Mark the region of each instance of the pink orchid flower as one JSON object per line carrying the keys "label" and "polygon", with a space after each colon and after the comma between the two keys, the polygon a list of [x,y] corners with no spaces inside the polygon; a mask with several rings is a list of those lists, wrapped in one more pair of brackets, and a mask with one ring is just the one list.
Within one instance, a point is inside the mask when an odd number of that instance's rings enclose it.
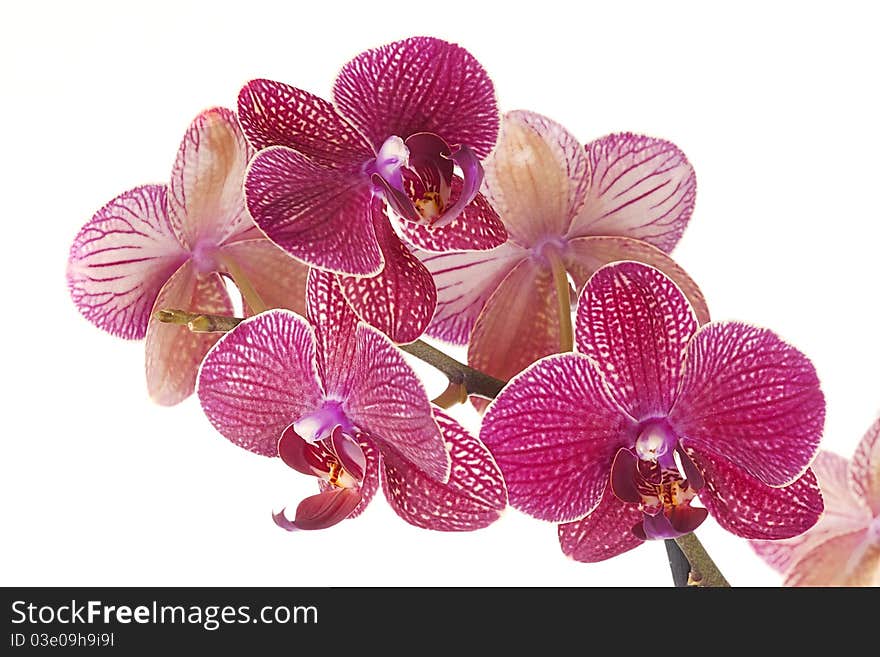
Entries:
{"label": "pink orchid flower", "polygon": [[812,466],[817,478],[825,503],[825,514],[815,526],[796,538],[779,541],[754,541],[752,546],[769,564],[784,574],[784,586],[880,586],[880,419],[878,419],[862,439],[851,462],[831,452],[820,452]]}
{"label": "pink orchid flower", "polygon": [[[622,262],[604,266],[591,277],[580,297],[577,312],[576,341],[578,352],[545,357],[514,378],[487,410],[480,437],[493,454],[507,482],[511,505],[537,518],[559,523],[559,539],[564,552],[578,561],[600,561],[634,548],[646,539],[673,538],[694,530],[710,512],[725,529],[741,537],[769,539],[793,537],[816,523],[822,511],[822,499],[809,463],[816,452],[824,422],[824,400],[813,365],[805,356],[770,331],[735,322],[710,323],[700,328],[695,314],[681,290],[659,270],[638,262]],[[693,506],[697,495],[705,508]]]}
{"label": "pink orchid flower", "polygon": [[206,357],[199,376],[198,395],[209,419],[221,434],[239,446],[265,456],[278,457],[290,468],[320,480],[320,492],[301,501],[291,522],[283,511],[273,518],[284,529],[322,529],[361,513],[381,486],[392,508],[405,520],[419,527],[451,531],[476,529],[494,522],[506,506],[506,491],[501,474],[485,447],[452,419],[431,406],[423,386],[394,344],[378,331],[360,322],[350,309],[333,274],[311,270],[308,286],[309,323],[291,311],[273,310],[246,320],[221,339]]}
{"label": "pink orchid flower", "polygon": [[[303,90],[268,80],[252,80],[239,92],[239,111],[243,127],[252,144],[260,150],[247,175],[246,196],[249,210],[266,235],[290,254],[318,268],[339,274],[343,293],[360,318],[402,344],[420,337],[436,307],[436,291],[430,274],[399,238],[386,215],[386,202],[400,219],[398,229],[412,245],[438,249],[490,249],[503,243],[508,235],[494,210],[478,192],[483,174],[479,159],[487,155],[495,144],[499,124],[493,84],[477,60],[460,46],[432,38],[411,38],[362,53],[343,67],[333,87],[333,104]],[[455,164],[462,170],[463,178],[454,174]]]}
{"label": "pink orchid flower", "polygon": [[217,334],[192,333],[184,326],[160,323],[153,315],[153,309],[172,308],[207,314],[232,314],[232,306],[221,276],[232,276],[240,286],[246,283],[267,307],[304,308],[307,267],[285,254],[260,233],[245,209],[242,189],[245,169],[253,153],[232,111],[216,107],[200,114],[191,124],[182,141],[174,164],[170,185],[144,185],[125,192],[108,203],[80,230],[71,247],[67,271],[70,293],[80,313],[101,329],[125,339],[146,339],[146,374],[149,393],[156,402],[169,406],[180,402],[193,392],[198,366],[207,350],[217,341]]}
{"label": "pink orchid flower", "polygon": [[560,351],[560,326],[554,273],[566,278],[570,275],[578,292],[593,272],[608,262],[627,260],[646,262],[670,276],[688,296],[701,323],[709,321],[709,312],[698,286],[667,254],[679,240],[693,211],[696,185],[694,171],[682,152],[669,142],[630,134],[613,134],[583,146],[562,126],[533,112],[515,111],[504,116],[496,150],[484,161],[485,179],[482,191],[500,215],[511,237],[507,243],[484,253],[417,253],[434,277],[438,293],[438,307],[427,334],[453,344],[468,344],[468,364],[501,379],[508,379],[541,357]]}

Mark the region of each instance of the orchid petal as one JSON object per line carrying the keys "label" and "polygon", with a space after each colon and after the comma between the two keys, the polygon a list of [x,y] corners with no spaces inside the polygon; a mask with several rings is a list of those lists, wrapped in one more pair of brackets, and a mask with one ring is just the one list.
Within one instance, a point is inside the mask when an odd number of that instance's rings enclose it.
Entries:
{"label": "orchid petal", "polygon": [[287,466],[305,475],[320,477],[327,475],[336,459],[333,453],[324,446],[323,442],[309,442],[297,433],[292,423],[282,432],[277,444],[277,454]]}
{"label": "orchid petal", "polygon": [[321,167],[292,149],[278,145],[259,152],[252,160],[245,183],[247,206],[255,221],[270,239],[290,254],[313,266],[339,273],[363,276],[372,276],[382,271],[383,263],[372,225],[371,199],[372,195],[369,179],[353,172]]}
{"label": "orchid petal", "polygon": [[583,203],[586,190],[587,160],[580,142],[559,124],[538,114],[524,111],[516,111],[505,114],[496,149],[483,164],[485,172],[484,194],[502,218],[513,240],[524,246],[530,247],[547,238],[561,238]]}
{"label": "orchid petal", "polygon": [[233,260],[259,295],[267,308],[286,308],[303,316],[306,311],[305,295],[306,283],[310,268],[304,263],[294,258],[265,238],[232,242],[222,247],[221,252]]}
{"label": "orchid petal", "polygon": [[445,227],[456,221],[477,196],[484,177],[484,172],[479,160],[473,151],[467,145],[462,144],[450,155],[450,159],[458,165],[462,172],[462,180],[461,187],[457,196],[450,196],[456,200],[449,206],[434,220],[433,225],[437,228]]}
{"label": "orchid petal", "polygon": [[330,440],[334,453],[343,469],[358,481],[363,480],[367,466],[365,453],[357,441],[344,432],[341,426],[337,426],[333,431],[331,435]]}
{"label": "orchid petal", "polygon": [[348,418],[377,442],[380,447],[389,446],[411,463],[421,469],[430,477],[439,481],[446,481],[449,475],[449,457],[439,428],[431,413],[431,406],[422,383],[395,345],[379,332],[361,323],[356,330],[357,350],[352,387],[343,407]]}
{"label": "orchid petal", "polygon": [[201,245],[215,247],[228,239],[249,229],[253,223],[245,208],[243,189],[245,170],[254,152],[241,129],[234,112],[224,108],[214,108],[201,113],[191,124],[181,143],[173,169],[168,199],[171,224],[184,243],[197,252]]}
{"label": "orchid petal", "polygon": [[696,179],[693,169],[685,156],[673,143],[627,133],[609,135],[586,145],[586,153],[589,164],[589,186],[581,211],[574,219],[568,232],[570,238],[592,235],[618,235],[644,240],[667,252],[671,251],[680,238],[692,214],[696,191]]}
{"label": "orchid petal", "polygon": [[374,185],[380,188],[384,193],[384,198],[393,212],[407,222],[417,224],[423,220],[416,205],[406,192],[391,185],[390,183],[377,173],[373,173],[371,179]]}
{"label": "orchid petal", "polygon": [[880,516],[880,418],[872,426],[861,441],[854,455],[850,472],[853,491],[872,509],[874,516]]}
{"label": "orchid petal", "polygon": [[208,419],[223,436],[241,447],[266,456],[277,456],[278,441],[286,427],[319,405],[321,391],[316,375],[313,331],[306,321],[290,311],[277,309],[265,312],[244,321],[222,338],[206,357],[199,373],[198,395]]}
{"label": "orchid petal", "polygon": [[485,527],[497,520],[507,506],[507,493],[501,473],[490,453],[480,441],[472,436],[457,422],[446,414],[434,408],[434,416],[449,447],[452,464],[449,482],[442,484],[430,478],[390,449],[384,452],[383,490],[393,510],[410,524],[422,528],[443,531],[470,531]]}
{"label": "orchid petal", "polygon": [[571,274],[577,289],[580,291],[595,271],[608,264],[619,261],[634,261],[649,265],[660,271],[673,281],[685,295],[701,325],[710,322],[709,309],[701,290],[685,270],[663,251],[647,242],[627,237],[614,237],[599,236],[575,238],[569,241],[566,250],[566,267]]}
{"label": "orchid petal", "polygon": [[153,305],[161,288],[186,259],[188,255],[178,241],[169,223],[167,212],[166,187],[157,185],[146,185],[123,193],[98,211],[80,231],[71,246],[67,270],[67,277],[70,294],[80,313],[98,327],[116,336],[128,339],[140,339],[145,336]]}
{"label": "orchid petal", "polygon": [[468,144],[479,157],[485,157],[495,144],[498,128],[498,117],[493,84],[482,67],[472,55],[457,45],[430,37],[414,37],[364,52],[344,66],[334,85],[333,98],[338,108],[370,141],[377,150],[389,136],[396,135],[405,139],[414,133],[429,132],[437,134],[449,144]]}
{"label": "orchid petal", "polygon": [[832,537],[809,552],[788,571],[784,582],[784,586],[848,586],[877,586],[880,582],[880,545],[871,545],[867,530],[861,530]]}
{"label": "orchid petal", "polygon": [[426,331],[432,337],[456,344],[466,344],[476,321],[485,304],[501,282],[529,253],[509,240],[504,245],[488,251],[474,252],[456,252],[436,254],[419,251],[414,252],[433,276],[438,295],[437,307],[433,318]]}
{"label": "orchid petal", "polygon": [[474,325],[468,347],[468,364],[472,367],[500,379],[508,379],[539,359],[559,351],[559,319],[552,275],[549,269],[530,259],[520,263],[505,278],[486,302]]}
{"label": "orchid petal", "polygon": [[697,328],[697,322],[689,303],[676,285],[658,269],[635,262],[623,262],[604,266],[592,276],[582,292],[577,309],[576,341],[579,351],[594,359],[603,373],[617,402],[638,420],[665,415],[671,409],[679,382],[686,346]]}
{"label": "orchid petal", "polygon": [[[175,405],[189,396],[194,390],[199,365],[205,355],[218,339],[218,334],[193,333],[185,326],[163,323],[151,316],[146,333],[146,374],[148,391],[152,399],[161,405]],[[155,303],[154,309],[183,308],[195,313],[230,315],[233,309],[221,277],[216,274],[201,275],[197,273],[191,262],[186,262],[168,281],[159,293]]]}
{"label": "orchid petal", "polygon": [[[374,443],[361,435],[358,439],[358,443],[365,457],[364,475],[359,488],[361,499],[356,508],[348,515],[348,519],[352,519],[363,513],[374,497],[380,486],[380,463],[381,459],[379,451]],[[322,491],[334,490],[330,484],[322,480],[318,483]]]}
{"label": "orchid petal", "polygon": [[807,357],[770,331],[735,322],[707,324],[698,331],[688,346],[680,392],[670,415],[670,421],[682,437],[683,446],[722,455],[769,486],[786,486],[803,474],[816,452],[824,425],[825,403],[814,367]]}
{"label": "orchid petal", "polygon": [[577,354],[562,354],[542,359],[512,379],[487,410],[482,423],[480,438],[493,454],[507,482],[511,506],[535,517],[556,522],[574,520],[591,512],[600,502],[609,479],[613,459],[618,449],[631,440],[634,423],[609,395],[598,369],[589,359]]}
{"label": "orchid petal", "polygon": [[409,250],[395,233],[384,213],[380,199],[375,199],[373,205],[375,234],[382,252],[385,265],[381,273],[369,278],[340,276],[339,281],[343,294],[356,313],[362,320],[381,331],[398,343],[412,342],[420,337],[431,320],[435,310],[437,299],[436,290],[431,274]]}
{"label": "orchid petal", "polygon": [[335,489],[308,497],[301,501],[297,508],[295,520],[291,522],[285,515],[283,510],[277,514],[273,514],[273,520],[281,527],[290,531],[297,530],[313,530],[324,529],[339,523],[350,515],[361,502],[361,492],[356,489]]}
{"label": "orchid petal", "polygon": [[353,168],[374,158],[372,146],[335,109],[331,103],[308,92],[279,82],[263,79],[256,79],[248,82],[241,90],[238,97],[238,110],[243,130],[255,148],[261,149],[276,145],[286,146],[300,152],[315,162],[330,167]]}
{"label": "orchid petal", "polygon": [[307,291],[308,317],[314,329],[317,343],[317,367],[327,398],[344,398],[348,393],[354,373],[353,366],[357,347],[356,330],[358,319],[345,299],[335,275],[312,268],[309,274]]}
{"label": "orchid petal", "polygon": [[611,470],[610,486],[613,493],[619,500],[632,504],[639,504],[642,500],[635,479],[638,472],[638,459],[631,449],[620,448],[614,458]]}
{"label": "orchid petal", "polygon": [[643,541],[632,532],[632,527],[642,522],[643,515],[636,507],[619,500],[608,486],[599,505],[587,516],[574,522],[559,524],[558,529],[558,537],[563,553],[579,562],[593,563],[606,560],[638,547]]}

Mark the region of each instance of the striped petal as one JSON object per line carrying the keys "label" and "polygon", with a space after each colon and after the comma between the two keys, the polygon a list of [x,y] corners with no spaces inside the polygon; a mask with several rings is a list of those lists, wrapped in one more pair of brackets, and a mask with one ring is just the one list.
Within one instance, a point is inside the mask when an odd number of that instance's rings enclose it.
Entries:
{"label": "striped petal", "polygon": [[854,455],[851,468],[852,486],[857,495],[870,507],[875,516],[880,516],[880,418],[872,426],[861,441]]}
{"label": "striped petal", "polygon": [[434,408],[434,415],[448,445],[452,463],[449,481],[443,484],[429,477],[391,450],[383,452],[383,490],[391,506],[398,515],[414,526],[441,531],[470,531],[486,527],[498,519],[507,506],[507,493],[500,470],[485,446],[448,415]]}
{"label": "striped petal", "polygon": [[524,246],[530,247],[547,238],[562,238],[584,201],[587,179],[587,160],[580,142],[560,125],[538,114],[524,111],[516,111],[505,114],[497,147],[484,163],[485,178],[484,192],[492,206],[498,211],[513,240]]}
{"label": "striped petal", "polygon": [[671,408],[679,385],[686,346],[697,328],[697,322],[689,303],[677,286],[661,272],[652,267],[634,262],[621,262],[603,267],[594,274],[585,287],[578,302],[576,337],[578,350],[596,360],[617,402],[638,420],[666,415]]}
{"label": "striped petal", "polygon": [[351,365],[355,362],[357,346],[356,330],[358,319],[343,295],[336,276],[313,268],[309,273],[307,293],[308,317],[314,329],[317,346],[317,367],[327,398],[343,398],[347,396],[356,372]]}
{"label": "striped petal", "polygon": [[814,367],[807,357],[770,331],[735,322],[708,324],[700,329],[689,344],[680,392],[670,415],[670,421],[682,437],[682,445],[702,451],[706,449],[723,456],[767,485],[785,486],[802,476],[816,453],[824,425],[825,403]]}
{"label": "striped petal", "polygon": [[248,209],[256,222],[269,238],[290,254],[313,266],[338,273],[371,277],[382,270],[383,262],[372,224],[371,202],[372,194],[368,179],[349,171],[320,166],[299,153],[284,146],[276,146],[261,151],[253,159],[246,178],[245,189]]}
{"label": "striped petal", "polygon": [[319,164],[346,169],[359,166],[375,157],[371,145],[335,109],[331,103],[308,92],[282,83],[264,79],[254,79],[243,86],[238,97],[238,110],[242,126],[247,137],[256,149],[261,149],[276,145],[286,146],[300,152]]}
{"label": "striped petal", "polygon": [[309,274],[309,266],[292,257],[268,240],[261,238],[234,242],[226,245],[222,249],[223,254],[233,259],[268,308],[286,308],[303,316],[306,312],[305,295],[307,278]]}
{"label": "striped petal", "polygon": [[867,531],[863,530],[836,536],[817,546],[792,566],[786,575],[784,585],[793,587],[840,586],[880,586],[880,547],[876,543],[872,544]]}
{"label": "striped petal", "polygon": [[563,523],[558,526],[558,537],[563,553],[579,562],[594,563],[614,557],[637,547],[644,541],[633,533],[633,527],[642,523],[643,517],[637,506],[625,503],[618,499],[608,485],[600,503],[591,513],[582,519],[569,523]]}
{"label": "striped petal", "polygon": [[[218,334],[193,333],[185,326],[162,323],[151,316],[146,333],[146,375],[149,394],[158,403],[164,405],[175,405],[193,393],[199,366],[205,355],[218,339]],[[199,274],[189,261],[173,275],[159,293],[155,303],[155,309],[183,309],[196,313],[231,315],[233,310],[222,279],[218,274]]]}
{"label": "striped petal", "polygon": [[278,455],[277,444],[285,428],[306,413],[315,409],[321,399],[321,390],[316,376],[313,331],[306,321],[294,313],[284,310],[271,310],[244,321],[224,336],[206,357],[200,371],[198,385],[198,396],[208,419],[223,436],[243,448],[269,457]]}
{"label": "striped petal", "polygon": [[667,252],[671,251],[680,238],[692,214],[696,192],[696,179],[693,169],[683,153],[673,144],[662,140],[626,133],[608,135],[586,145],[589,187],[582,209],[572,223],[568,234],[571,238],[592,235],[618,235],[644,240]]}
{"label": "striped petal", "polygon": [[234,111],[222,108],[213,108],[202,113],[193,121],[181,143],[173,169],[169,194],[169,210],[172,225],[182,240],[197,252],[201,246],[215,247],[250,228],[252,221],[245,208],[243,189],[245,170],[254,152],[241,129]]}
{"label": "striped petal", "polygon": [[486,156],[495,144],[498,128],[498,117],[493,84],[482,67],[472,55],[459,46],[435,38],[414,37],[364,52],[343,67],[334,85],[333,96],[336,106],[369,140],[377,151],[392,134],[405,139],[415,133],[430,132],[438,135],[451,145],[466,144],[481,158]]}
{"label": "striped petal", "polygon": [[426,329],[435,311],[437,300],[436,288],[430,273],[395,233],[384,212],[381,200],[373,199],[374,230],[385,264],[381,273],[371,277],[340,276],[339,281],[344,295],[360,319],[381,331],[397,343],[407,343],[418,339]]}
{"label": "striped petal", "polygon": [[487,410],[482,423],[480,438],[492,453],[504,476],[512,506],[537,518],[557,522],[566,522],[581,518],[599,505],[610,479],[612,461],[618,449],[633,438],[634,423],[609,395],[599,371],[589,359],[579,354],[564,354],[545,358],[513,378]]}
{"label": "striped petal", "polygon": [[168,220],[165,186],[148,185],[125,192],[100,209],[80,231],[71,246],[67,269],[67,282],[72,299],[83,316],[101,329],[125,339],[140,339],[145,336],[151,311],[161,288],[186,259],[187,254],[176,238]]}

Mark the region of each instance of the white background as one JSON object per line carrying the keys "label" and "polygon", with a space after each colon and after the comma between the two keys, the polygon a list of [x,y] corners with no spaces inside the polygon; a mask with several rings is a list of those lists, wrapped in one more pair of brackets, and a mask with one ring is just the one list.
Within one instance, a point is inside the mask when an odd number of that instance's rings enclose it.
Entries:
{"label": "white background", "polygon": [[[488,530],[470,534],[441,534],[415,529],[396,517],[380,496],[361,518],[324,532],[287,534],[272,524],[269,511],[313,492],[313,484],[274,460],[247,453],[215,434],[193,399],[172,409],[150,403],[143,380],[142,343],[127,343],[102,333],[79,316],[67,294],[64,273],[68,246],[79,228],[106,201],[136,184],[166,181],[180,139],[191,118],[210,105],[233,106],[240,85],[253,76],[278,79],[327,96],[338,67],[361,51],[408,35],[428,34],[459,42],[474,53],[493,77],[502,109],[528,108],[556,118],[584,140],[625,129],[671,139],[687,153],[698,174],[696,213],[674,255],[701,285],[715,318],[745,320],[773,328],[814,359],[828,401],[825,447],[848,456],[880,409],[880,311],[877,304],[880,160],[877,22],[867,3],[734,3],[723,11],[718,3],[519,3],[445,2],[271,3],[251,1],[231,3],[28,2],[3,5],[0,26],[3,223],[2,417],[0,583],[17,585],[667,585],[670,581],[662,543],[652,543],[600,565],[576,564],[560,554],[553,527],[511,511]],[[708,522],[697,532],[732,583],[776,586],[781,579],[754,556],[747,544]],[[440,392],[441,380],[432,374],[430,390]]]}

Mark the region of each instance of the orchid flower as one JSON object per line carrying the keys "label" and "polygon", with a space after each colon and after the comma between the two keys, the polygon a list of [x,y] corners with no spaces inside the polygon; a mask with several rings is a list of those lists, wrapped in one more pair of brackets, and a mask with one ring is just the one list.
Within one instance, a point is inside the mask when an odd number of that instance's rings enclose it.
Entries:
{"label": "orchid flower", "polygon": [[[559,539],[564,552],[578,561],[600,561],[634,548],[646,539],[673,538],[693,531],[711,513],[721,526],[740,537],[770,539],[787,538],[803,532],[817,521],[823,509],[815,477],[808,467],[817,449],[824,422],[824,400],[812,362],[769,330],[737,322],[711,323],[701,327],[683,292],[661,271],[641,263],[621,262],[604,266],[590,278],[578,300],[576,334],[577,352],[545,357],[515,377],[486,411],[480,438],[492,452],[507,482],[511,505],[535,517],[559,523]],[[698,496],[705,508],[692,505]]]}
{"label": "orchid flower", "polygon": [[245,209],[242,189],[245,169],[253,153],[232,111],[218,107],[203,112],[192,122],[180,145],[169,185],[138,186],[109,201],[80,231],[71,247],[67,271],[70,292],[79,312],[98,327],[123,339],[146,339],[146,374],[149,393],[159,404],[174,405],[192,394],[199,362],[218,337],[208,333],[193,334],[184,326],[161,323],[154,315],[154,309],[173,308],[208,314],[232,314],[232,306],[221,276],[231,276],[253,304],[296,309],[304,308],[307,267],[288,256],[260,233]]}
{"label": "orchid flower", "polygon": [[427,334],[447,342],[468,345],[468,364],[500,379],[508,379],[541,357],[569,348],[560,348],[562,333],[556,297],[564,294],[567,315],[570,275],[578,292],[593,272],[606,263],[622,260],[640,261],[656,267],[672,278],[691,301],[701,324],[709,320],[708,308],[696,283],[667,255],[679,240],[692,213],[696,187],[694,171],[682,152],[669,142],[630,134],[613,134],[583,146],[562,126],[533,112],[517,111],[505,114],[496,149],[485,162],[484,194],[498,212],[509,233],[510,241],[492,251],[476,253],[417,253],[434,277],[438,293],[438,307]]}
{"label": "orchid flower", "polygon": [[753,541],[752,546],[769,564],[784,574],[784,585],[789,586],[880,586],[880,419],[878,419],[863,437],[851,462],[831,452],[821,451],[812,466],[818,480],[825,504],[825,515],[815,526],[796,538],[780,541]]}
{"label": "orchid flower", "polygon": [[242,322],[218,342],[206,357],[199,376],[198,395],[209,419],[221,434],[239,446],[264,456],[277,457],[294,470],[318,478],[321,492],[302,500],[292,521],[282,511],[274,516],[277,525],[289,530],[326,528],[362,512],[381,485],[393,509],[408,522],[420,527],[453,531],[476,529],[494,522],[506,506],[506,491],[501,474],[485,447],[452,419],[431,406],[423,386],[394,344],[378,331],[358,321],[345,300],[335,276],[312,269],[308,284],[309,322],[290,311],[272,310]]}
{"label": "orchid flower", "polygon": [[[399,343],[418,339],[435,311],[436,291],[430,274],[399,238],[386,214],[386,204],[396,213],[398,231],[413,245],[436,249],[490,249],[503,243],[508,235],[493,209],[478,192],[483,175],[479,159],[487,155],[496,143],[498,120],[493,84],[479,63],[464,48],[433,38],[411,38],[362,53],[343,67],[333,87],[333,104],[303,90],[268,80],[252,80],[239,93],[239,112],[245,133],[258,152],[246,179],[247,205],[255,220],[268,237],[292,255],[317,268],[338,274],[343,293],[359,317]],[[454,174],[456,164],[464,177]]]}

